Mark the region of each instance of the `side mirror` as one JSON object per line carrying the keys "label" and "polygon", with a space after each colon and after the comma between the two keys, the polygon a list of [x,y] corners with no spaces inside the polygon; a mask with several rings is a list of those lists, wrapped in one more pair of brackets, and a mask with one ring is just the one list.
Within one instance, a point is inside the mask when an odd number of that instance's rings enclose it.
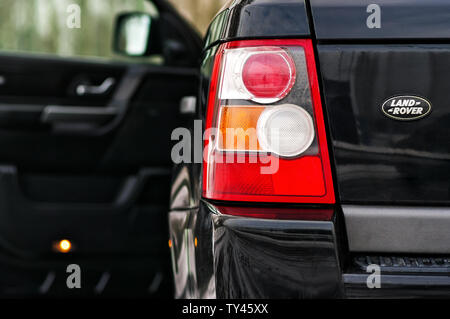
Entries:
{"label": "side mirror", "polygon": [[130,13],[126,13],[119,15],[116,21],[114,43],[114,51],[119,54],[135,57],[149,56],[152,52],[151,41],[158,39],[152,39],[152,35],[154,34],[155,24],[155,18],[148,14],[137,12],[132,12]]}
{"label": "side mirror", "polygon": [[151,56],[162,58],[164,65],[171,66],[196,66],[201,52],[201,40],[177,14],[169,11],[170,12],[159,12],[157,15],[140,12],[126,12],[119,14],[116,20],[113,47],[115,53],[131,57],[147,57]]}

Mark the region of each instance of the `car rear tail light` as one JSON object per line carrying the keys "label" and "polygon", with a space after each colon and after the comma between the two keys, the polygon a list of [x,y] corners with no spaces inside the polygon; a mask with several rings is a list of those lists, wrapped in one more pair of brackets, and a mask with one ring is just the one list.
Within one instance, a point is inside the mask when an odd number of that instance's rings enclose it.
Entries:
{"label": "car rear tail light", "polygon": [[206,126],[203,184],[203,196],[208,199],[234,201],[281,202],[321,204],[331,204],[335,203],[327,144],[312,44],[310,40],[253,40],[230,42],[222,45],[217,53],[211,81]]}

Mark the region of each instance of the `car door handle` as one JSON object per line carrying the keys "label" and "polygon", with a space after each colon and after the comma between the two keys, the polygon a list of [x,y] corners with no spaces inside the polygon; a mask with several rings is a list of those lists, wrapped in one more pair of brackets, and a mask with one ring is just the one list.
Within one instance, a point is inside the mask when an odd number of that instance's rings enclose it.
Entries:
{"label": "car door handle", "polygon": [[109,91],[115,83],[116,82],[114,78],[110,77],[106,79],[105,79],[103,83],[97,86],[94,86],[82,84],[77,85],[76,90],[76,92],[78,96],[91,95],[102,95]]}
{"label": "car door handle", "polygon": [[46,106],[43,111],[41,118],[41,122],[50,124],[59,122],[72,123],[104,123],[109,121],[113,119],[118,113],[118,109],[115,107],[92,107],[70,106]]}

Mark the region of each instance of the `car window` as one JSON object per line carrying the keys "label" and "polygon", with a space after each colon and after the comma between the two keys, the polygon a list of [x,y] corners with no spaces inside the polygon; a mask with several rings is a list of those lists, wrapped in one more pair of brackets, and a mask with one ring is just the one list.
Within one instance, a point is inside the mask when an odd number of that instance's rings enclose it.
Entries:
{"label": "car window", "polygon": [[118,14],[125,12],[145,12],[157,17],[158,11],[151,1],[143,0],[0,0],[0,52],[15,52],[39,54],[48,54],[65,57],[99,58],[143,62],[143,60],[149,62],[160,63],[163,58],[156,56],[141,58],[129,58],[113,53],[113,46],[114,24]]}

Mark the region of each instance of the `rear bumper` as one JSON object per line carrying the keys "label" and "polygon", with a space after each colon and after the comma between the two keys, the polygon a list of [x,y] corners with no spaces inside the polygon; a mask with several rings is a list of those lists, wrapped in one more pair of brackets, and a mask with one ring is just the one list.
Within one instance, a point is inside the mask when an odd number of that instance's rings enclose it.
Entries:
{"label": "rear bumper", "polygon": [[224,215],[213,215],[213,222],[214,262],[216,281],[216,294],[218,298],[313,298],[340,297],[342,293],[340,268],[338,264],[333,222],[270,220],[236,217]]}
{"label": "rear bumper", "polygon": [[369,288],[368,279],[373,274],[360,264],[355,266],[355,258],[349,254],[339,237],[337,216],[331,221],[278,220],[230,216],[221,214],[215,206],[205,205],[212,220],[213,256],[217,298],[380,298],[391,297],[398,298],[421,297],[450,297],[450,269],[446,269],[446,264],[441,267],[436,266],[428,272],[427,267],[416,270],[409,265],[399,265],[388,267],[380,262],[380,287]]}

